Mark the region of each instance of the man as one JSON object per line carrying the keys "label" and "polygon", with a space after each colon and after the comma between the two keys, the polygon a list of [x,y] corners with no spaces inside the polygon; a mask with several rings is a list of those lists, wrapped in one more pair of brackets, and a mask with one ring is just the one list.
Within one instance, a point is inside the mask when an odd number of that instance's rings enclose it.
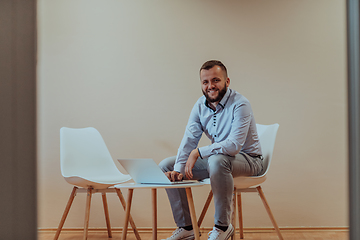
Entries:
{"label": "man", "polygon": [[[176,157],[171,157],[163,160],[159,165],[171,181],[180,181],[184,179],[194,179],[199,180],[210,177],[214,200],[215,210],[215,226],[209,234],[208,240],[226,240],[233,234],[234,228],[230,222],[232,196],[233,192],[233,177],[258,175],[262,170],[262,153],[252,109],[248,100],[237,92],[229,88],[230,81],[226,68],[220,61],[212,60],[204,63],[200,70],[200,78],[203,95],[195,104],[191,112],[185,132]],[[193,240],[194,236],[185,189],[168,189],[167,191],[174,218],[178,228],[168,240]],[[203,132],[211,141],[211,145],[197,148],[198,144]]]}

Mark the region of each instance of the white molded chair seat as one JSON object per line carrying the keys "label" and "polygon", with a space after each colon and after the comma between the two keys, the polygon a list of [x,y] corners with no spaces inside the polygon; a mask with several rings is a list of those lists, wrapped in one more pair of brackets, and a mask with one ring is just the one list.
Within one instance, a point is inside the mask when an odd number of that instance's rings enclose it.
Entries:
{"label": "white molded chair seat", "polygon": [[[265,125],[257,124],[257,130],[260,141],[261,146],[263,155],[263,169],[259,176],[239,177],[234,177],[234,191],[232,223],[235,228],[235,221],[236,199],[237,197],[237,201],[239,220],[240,238],[243,239],[243,225],[242,218],[241,195],[242,192],[258,192],[262,200],[270,218],[278,235],[281,240],[283,239],[277,224],[272,214],[269,206],[266,200],[260,184],[266,180],[272,157],[277,131],[279,127],[279,124]],[[211,201],[212,197],[212,192],[210,189],[210,192],[201,214],[198,221],[198,226],[200,227]],[[208,178],[201,182],[205,184],[210,184],[210,179]]]}
{"label": "white molded chair seat", "polygon": [[91,187],[95,189],[104,189],[117,184],[125,182],[132,178],[128,175],[122,174],[117,168],[109,152],[101,135],[96,129],[91,127],[75,129],[63,127],[60,131],[60,151],[61,173],[67,182],[74,185],[85,188]]}
{"label": "white molded chair seat", "polygon": [[[266,179],[266,175],[261,175],[263,176],[247,177],[238,177],[234,178],[234,186],[239,189],[245,189],[254,186],[259,185],[265,181]],[[207,178],[201,181],[202,183],[210,185],[210,178]]]}
{"label": "white molded chair seat", "polygon": [[[122,174],[117,168],[111,156],[101,135],[96,129],[91,127],[85,128],[68,128],[64,127],[60,129],[60,154],[61,172],[66,181],[74,186],[58,228],[54,240],[58,239],[60,233],[69,211],[72,203],[77,193],[85,192],[87,195],[84,226],[84,235],[83,240],[87,239],[89,218],[92,193],[101,193],[103,201],[105,216],[109,238],[112,237],[106,197],[107,192],[117,193],[118,196],[124,209],[126,208],[126,202],[120,190],[111,186],[125,182],[132,178],[128,175]],[[130,216],[130,222],[134,230],[137,239],[141,240],[132,218]]]}

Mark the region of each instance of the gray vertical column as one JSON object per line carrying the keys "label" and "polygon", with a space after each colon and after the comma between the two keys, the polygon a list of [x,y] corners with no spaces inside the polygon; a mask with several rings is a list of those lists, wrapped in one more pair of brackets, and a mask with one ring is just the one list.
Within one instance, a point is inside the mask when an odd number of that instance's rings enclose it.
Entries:
{"label": "gray vertical column", "polygon": [[360,46],[359,37],[359,0],[347,0],[347,21],[348,53],[348,116],[349,166],[349,212],[350,234],[350,240],[356,240],[360,239],[360,84],[359,67],[360,69],[359,60],[359,44]]}
{"label": "gray vertical column", "polygon": [[36,0],[0,0],[0,192],[0,239],[13,240],[36,240],[37,236],[36,168]]}

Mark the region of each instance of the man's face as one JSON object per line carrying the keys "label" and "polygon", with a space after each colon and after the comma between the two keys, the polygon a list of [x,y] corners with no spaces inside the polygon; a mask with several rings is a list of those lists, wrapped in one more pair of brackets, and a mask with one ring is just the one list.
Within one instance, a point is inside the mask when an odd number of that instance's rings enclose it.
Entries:
{"label": "man's face", "polygon": [[200,76],[202,91],[206,98],[208,102],[215,103],[219,103],[225,94],[228,87],[230,83],[230,79],[225,77],[225,75],[220,66],[214,66],[214,67],[208,70],[202,69],[200,73]]}

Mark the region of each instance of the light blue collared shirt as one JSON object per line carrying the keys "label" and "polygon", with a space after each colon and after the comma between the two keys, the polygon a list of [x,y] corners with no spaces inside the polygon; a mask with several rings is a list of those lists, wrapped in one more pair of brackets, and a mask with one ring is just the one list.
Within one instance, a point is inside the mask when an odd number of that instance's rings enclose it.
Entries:
{"label": "light blue collared shirt", "polygon": [[186,162],[191,151],[196,148],[203,132],[210,139],[212,144],[199,148],[199,152],[202,158],[207,158],[215,154],[221,154],[234,156],[241,151],[249,154],[258,155],[262,155],[261,148],[256,128],[256,125],[251,106],[248,100],[241,94],[233,90],[228,88],[226,93],[217,106],[215,111],[208,106],[205,96],[200,97],[192,109],[186,128],[185,133],[180,145],[175,163],[174,170],[184,174]]}

